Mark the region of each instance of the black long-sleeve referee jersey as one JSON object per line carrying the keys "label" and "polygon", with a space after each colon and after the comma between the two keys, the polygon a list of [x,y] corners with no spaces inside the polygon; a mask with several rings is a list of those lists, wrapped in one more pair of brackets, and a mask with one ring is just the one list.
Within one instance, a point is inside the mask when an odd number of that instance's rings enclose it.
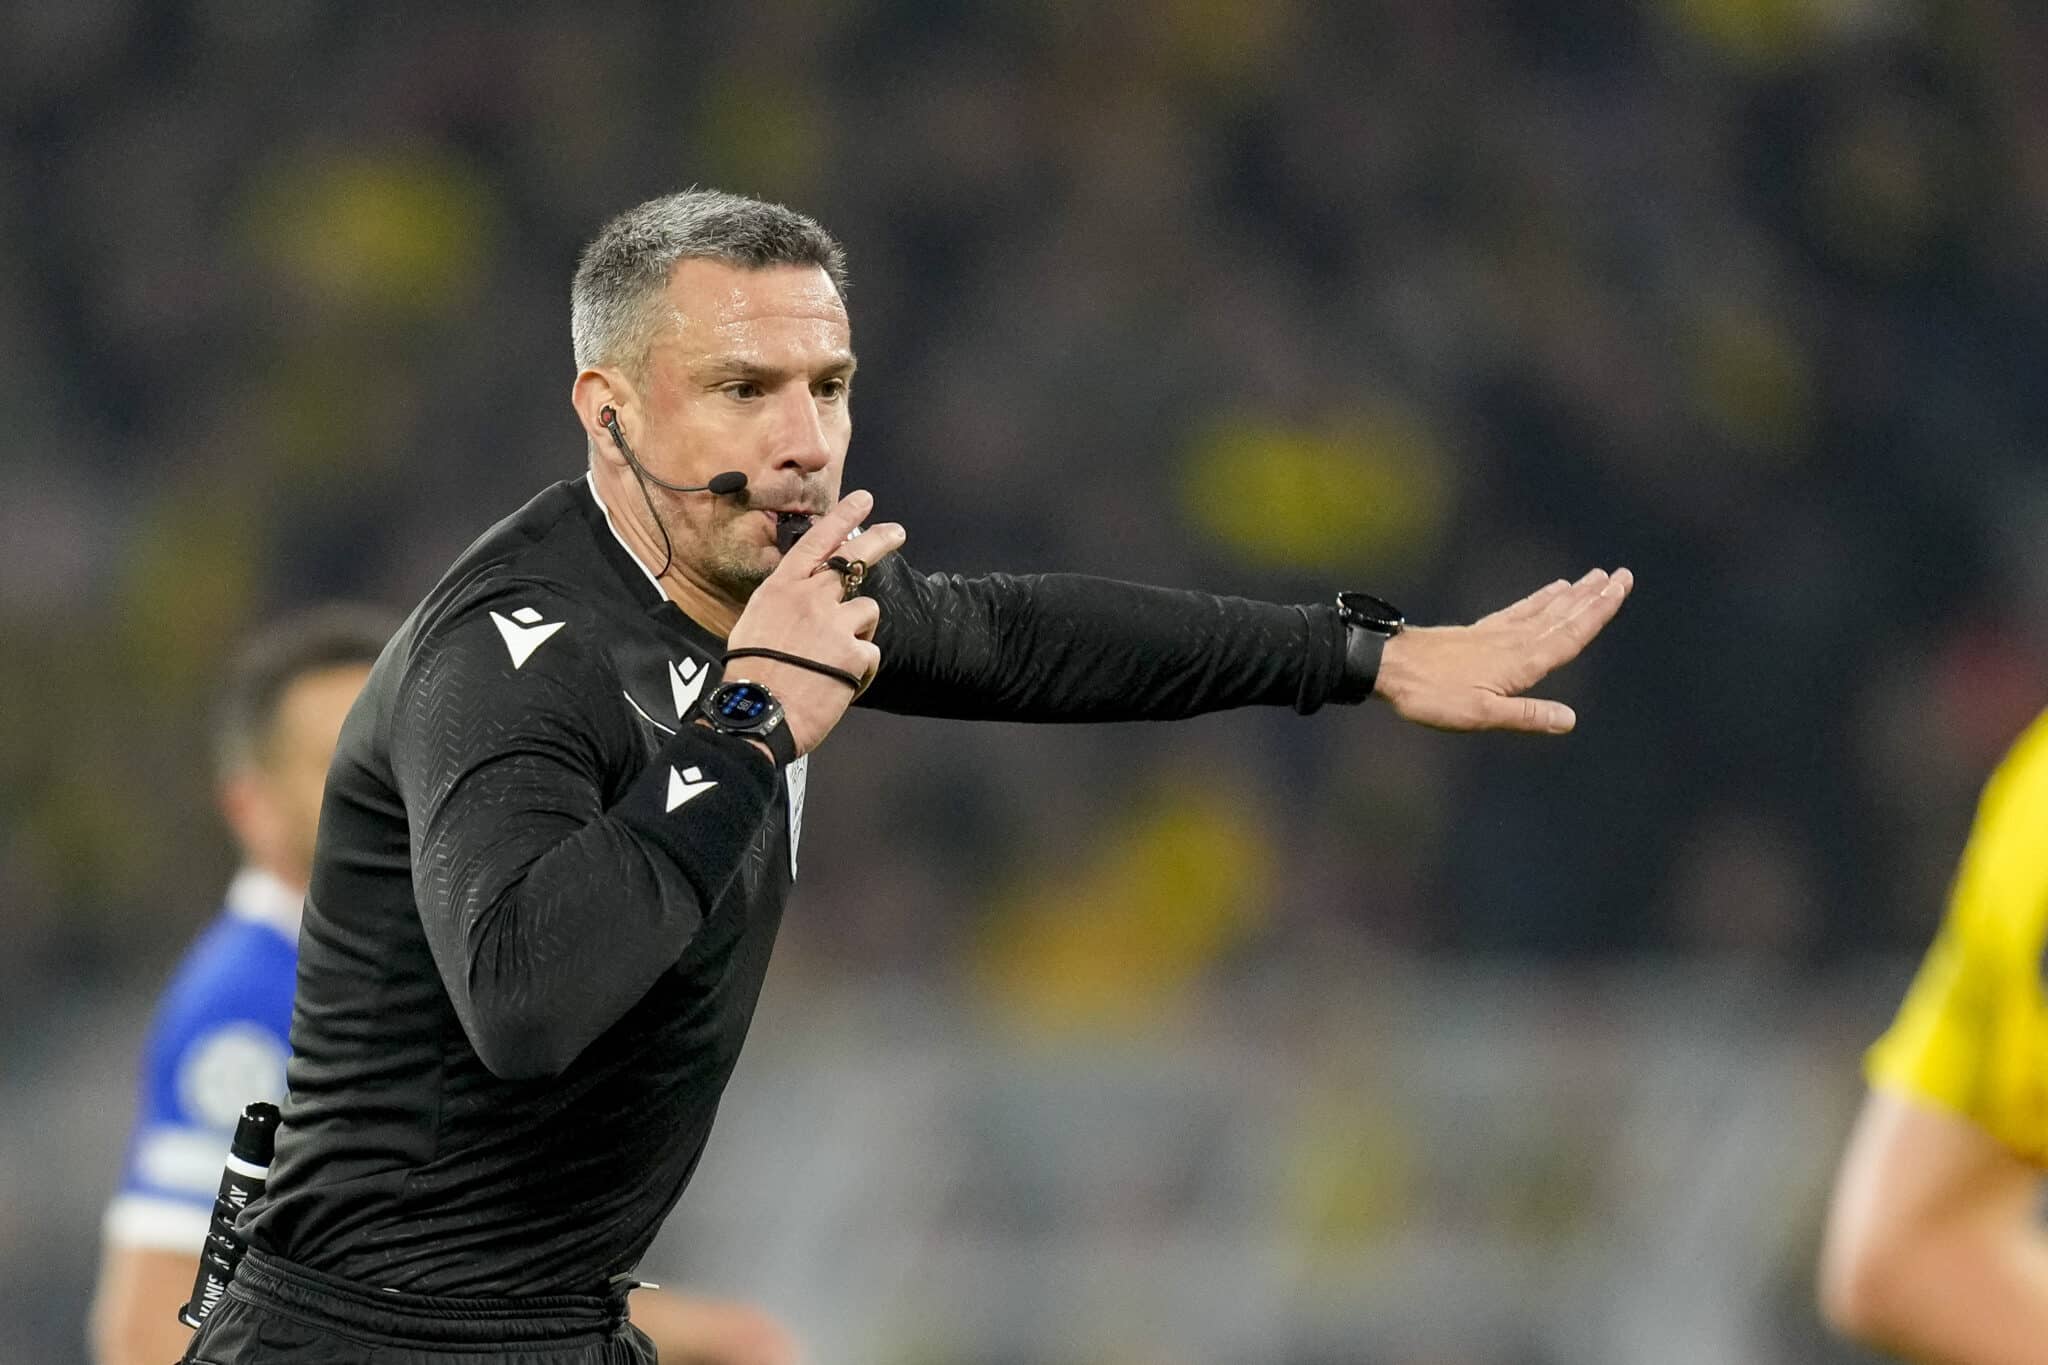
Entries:
{"label": "black long-sleeve referee jersey", "polygon": [[[697,697],[718,681],[721,641],[684,616],[619,540],[586,478],[549,488],[467,550],[391,641],[348,719],[329,775],[303,927],[284,1124],[267,1195],[242,1219],[254,1247],[367,1286],[457,1297],[589,1293],[635,1266],[694,1169],[750,1020],[797,864],[806,760],[779,769],[749,743],[687,723]],[[862,704],[907,714],[1017,720],[1164,719],[1253,703],[1312,709],[1333,693],[1343,671],[1343,629],[1333,607],[1282,606],[1071,576],[921,577],[896,557],[876,567],[866,589],[880,603],[882,670]]]}

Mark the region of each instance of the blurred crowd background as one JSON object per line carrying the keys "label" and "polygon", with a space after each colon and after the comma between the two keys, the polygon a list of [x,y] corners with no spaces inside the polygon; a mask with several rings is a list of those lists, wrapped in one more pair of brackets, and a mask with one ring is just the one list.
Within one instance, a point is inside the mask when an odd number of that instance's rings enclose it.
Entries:
{"label": "blurred crowd background", "polygon": [[285,0],[18,0],[0,16],[0,1022],[0,1321],[25,1360],[78,1360],[98,1209],[112,1186],[143,1013],[233,867],[208,791],[205,720],[224,654],[254,624],[341,595],[409,608],[471,537],[584,460],[570,407],[567,287],[578,248],[613,211],[690,183],[778,198],[818,216],[848,245],[860,372],[851,471],[929,569],[1068,569],[1297,601],[1368,587],[1423,621],[1469,619],[1556,576],[1627,563],[1641,586],[1619,621],[1552,689],[1582,713],[1568,742],[1438,737],[1366,710],[1081,731],[856,718],[815,766],[798,896],[722,1132],[659,1253],[689,1281],[762,1297],[811,1335],[821,1361],[1089,1365],[1850,1360],[1811,1325],[1809,1267],[1824,1181],[1857,1091],[1856,1062],[1932,930],[1978,785],[2048,689],[2048,14],[2022,0],[1135,0],[377,5]]}

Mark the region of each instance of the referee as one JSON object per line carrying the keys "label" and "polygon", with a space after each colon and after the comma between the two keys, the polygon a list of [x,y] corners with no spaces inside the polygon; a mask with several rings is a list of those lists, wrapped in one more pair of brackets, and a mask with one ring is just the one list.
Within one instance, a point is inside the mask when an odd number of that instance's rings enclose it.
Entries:
{"label": "referee", "polygon": [[855,369],[840,247],[815,221],[777,205],[698,190],[646,202],[608,223],[585,252],[573,283],[574,405],[587,436],[588,473],[544,491],[474,543],[402,625],[346,722],[328,782],[303,930],[285,1116],[268,1192],[241,1220],[251,1250],[186,1357],[192,1363],[497,1360],[554,1365],[655,1359],[624,1311],[635,1265],[692,1174],[747,1028],[799,860],[806,764],[852,703],[922,716],[1050,721],[1169,719],[1248,704],[1315,709],[1380,693],[1404,718],[1447,729],[1570,730],[1568,707],[1518,695],[1581,650],[1619,608],[1632,582],[1625,569],[1554,584],[1470,627],[1406,629],[1387,603],[1356,593],[1316,606],[1277,605],[1072,576],[920,576],[896,558],[904,528],[869,520],[871,496],[840,492]]}

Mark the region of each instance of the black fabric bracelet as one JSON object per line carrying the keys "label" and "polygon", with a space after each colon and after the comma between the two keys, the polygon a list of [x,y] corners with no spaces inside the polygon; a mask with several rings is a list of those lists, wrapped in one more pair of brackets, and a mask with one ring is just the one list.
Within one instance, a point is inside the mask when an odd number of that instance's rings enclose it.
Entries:
{"label": "black fabric bracelet", "polygon": [[728,666],[733,659],[748,657],[761,657],[799,667],[834,679],[846,685],[857,694],[862,690],[862,680],[849,671],[793,654],[765,647],[744,647],[726,651],[722,660]]}

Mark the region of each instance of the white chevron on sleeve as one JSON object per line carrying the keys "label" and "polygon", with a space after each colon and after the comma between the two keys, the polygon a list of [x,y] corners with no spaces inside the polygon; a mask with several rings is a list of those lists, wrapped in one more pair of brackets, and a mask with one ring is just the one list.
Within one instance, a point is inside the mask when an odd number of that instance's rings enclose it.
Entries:
{"label": "white chevron on sleeve", "polygon": [[538,647],[562,628],[567,622],[541,623],[541,613],[530,607],[524,607],[515,611],[510,618],[495,611],[490,615],[508,649],[515,671],[523,665]]}
{"label": "white chevron on sleeve", "polygon": [[705,779],[700,768],[693,766],[679,772],[672,766],[668,788],[665,812],[671,812],[718,785],[716,779]]}

